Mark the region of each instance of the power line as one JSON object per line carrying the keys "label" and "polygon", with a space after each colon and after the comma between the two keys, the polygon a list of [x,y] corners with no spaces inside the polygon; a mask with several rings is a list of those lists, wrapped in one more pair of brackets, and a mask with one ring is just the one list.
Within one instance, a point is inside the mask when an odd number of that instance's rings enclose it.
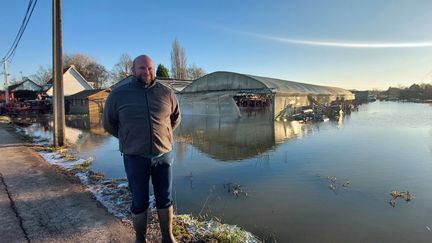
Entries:
{"label": "power line", "polygon": [[14,56],[16,51],[16,47],[17,47],[20,40],[24,32],[31,17],[34,9],[36,5],[37,1],[38,0],[35,0],[31,10],[28,18],[27,19],[23,29],[22,33],[19,38],[18,41],[15,46],[14,49],[10,55],[9,59],[10,58],[11,59],[10,62],[12,60]]}
{"label": "power line", "polygon": [[13,48],[13,47],[17,41],[21,32],[22,32],[25,22],[28,16],[29,12],[31,8],[31,5],[33,0],[30,0],[28,5],[27,8],[24,18],[22,21],[20,28],[17,34],[16,35],[14,40],[11,46],[8,51],[4,57],[4,59],[9,55]]}
{"label": "power line", "polygon": [[37,1],[30,0],[28,5],[27,8],[26,13],[23,20],[21,24],[21,26],[10,48],[6,54],[3,58],[3,60],[7,60],[14,56],[16,49],[19,43],[24,32],[31,17],[34,9],[36,5]]}

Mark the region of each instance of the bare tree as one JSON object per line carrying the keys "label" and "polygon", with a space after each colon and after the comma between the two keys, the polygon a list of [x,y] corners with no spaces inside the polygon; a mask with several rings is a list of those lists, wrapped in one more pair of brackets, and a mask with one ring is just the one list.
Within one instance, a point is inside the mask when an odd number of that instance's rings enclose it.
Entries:
{"label": "bare tree", "polygon": [[39,68],[35,74],[31,75],[30,74],[30,79],[36,82],[37,84],[42,85],[46,84],[52,77],[52,68],[48,66],[47,67],[41,66],[39,66]]}
{"label": "bare tree", "polygon": [[100,64],[96,63],[91,63],[86,67],[85,71],[88,78],[87,80],[91,80],[94,84],[94,88],[99,89],[108,87],[108,81],[109,75],[105,67]]}
{"label": "bare tree", "polygon": [[116,64],[115,65],[112,70],[111,73],[112,84],[113,84],[125,78],[131,74],[132,70],[133,61],[129,55],[124,53],[120,58],[119,62]]}
{"label": "bare tree", "polygon": [[187,77],[187,63],[186,55],[184,50],[180,45],[179,41],[175,38],[172,44],[171,59],[171,69],[172,77],[176,79],[186,79]]}
{"label": "bare tree", "polygon": [[195,65],[195,63],[194,62],[187,70],[187,78],[191,80],[195,80],[205,75],[206,74],[204,70],[204,69],[201,68]]}
{"label": "bare tree", "polygon": [[74,54],[64,54],[63,57],[63,66],[65,67],[69,67],[70,65],[74,65],[77,70],[81,72],[81,70],[85,70],[86,67],[91,63],[96,63],[96,59],[87,55],[83,53],[78,53]]}
{"label": "bare tree", "polygon": [[20,82],[20,78],[19,80],[16,76],[12,76],[9,80],[9,86],[14,85]]}
{"label": "bare tree", "polygon": [[106,86],[108,78],[108,73],[105,68],[105,67],[98,63],[94,58],[82,53],[72,54],[73,55],[66,54],[64,55],[63,62],[64,67],[69,67],[67,66],[73,65],[88,82],[94,83],[94,88],[102,88]]}

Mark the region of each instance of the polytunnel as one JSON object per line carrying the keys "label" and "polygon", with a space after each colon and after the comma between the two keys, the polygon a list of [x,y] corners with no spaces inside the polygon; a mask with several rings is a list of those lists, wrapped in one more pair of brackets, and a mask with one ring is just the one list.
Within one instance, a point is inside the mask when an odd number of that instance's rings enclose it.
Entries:
{"label": "polytunnel", "polygon": [[194,81],[181,91],[177,93],[183,115],[206,115],[229,116],[237,116],[246,115],[252,112],[263,112],[270,113],[273,117],[277,117],[282,114],[286,114],[297,108],[310,105],[312,101],[324,104],[338,99],[345,100],[353,100],[354,96],[350,91],[340,88],[316,85],[272,78],[249,75],[231,72],[220,71],[208,74]]}

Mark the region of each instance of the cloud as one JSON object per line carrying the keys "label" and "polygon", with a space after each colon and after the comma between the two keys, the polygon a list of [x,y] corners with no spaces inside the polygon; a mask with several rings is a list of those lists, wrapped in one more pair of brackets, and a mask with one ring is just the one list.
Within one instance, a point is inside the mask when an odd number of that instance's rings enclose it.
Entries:
{"label": "cloud", "polygon": [[388,42],[345,42],[335,41],[313,40],[308,40],[280,37],[260,34],[241,31],[230,29],[223,27],[217,26],[213,26],[213,27],[221,30],[238,34],[245,35],[257,38],[262,39],[278,42],[289,44],[293,44],[315,46],[319,46],[341,48],[411,48],[432,47],[432,42]]}
{"label": "cloud", "polygon": [[316,46],[335,47],[346,48],[409,48],[428,47],[432,47],[432,42],[414,42],[394,43],[386,42],[388,43],[382,42],[340,42],[313,40],[308,40],[292,39],[279,37],[267,36],[259,36],[262,38],[271,40],[285,43],[296,44]]}

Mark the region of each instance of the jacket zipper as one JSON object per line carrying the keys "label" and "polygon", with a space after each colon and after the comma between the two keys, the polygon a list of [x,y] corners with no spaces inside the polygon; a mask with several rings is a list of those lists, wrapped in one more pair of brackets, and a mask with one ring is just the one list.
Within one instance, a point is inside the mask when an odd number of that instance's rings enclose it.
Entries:
{"label": "jacket zipper", "polygon": [[153,140],[152,129],[153,131],[151,121],[151,115],[149,107],[147,92],[147,90],[144,90],[145,97],[147,110],[148,116],[149,131],[150,141],[149,148],[150,146],[150,154],[152,154],[153,153],[152,148]]}

